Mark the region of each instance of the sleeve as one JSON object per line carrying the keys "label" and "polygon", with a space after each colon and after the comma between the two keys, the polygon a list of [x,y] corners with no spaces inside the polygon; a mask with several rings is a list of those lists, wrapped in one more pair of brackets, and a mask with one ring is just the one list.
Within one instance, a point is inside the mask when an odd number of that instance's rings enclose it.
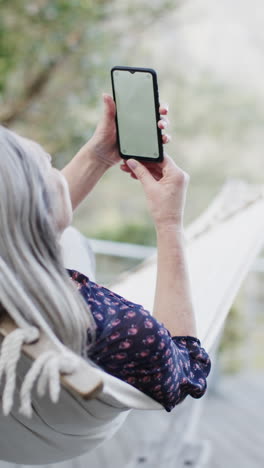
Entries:
{"label": "sleeve", "polygon": [[206,379],[211,371],[211,361],[209,356],[205,349],[201,346],[201,342],[197,337],[189,336],[173,336],[172,341],[177,348],[180,354],[180,359],[182,363],[182,368],[185,374],[182,379],[182,383],[181,387],[182,393],[181,401],[189,394],[194,398],[201,398],[207,390],[207,383]]}
{"label": "sleeve", "polygon": [[209,374],[211,367],[211,361],[206,351],[201,346],[200,339],[190,336],[172,336],[165,326],[152,316],[142,305],[134,303],[106,288],[92,281],[87,278],[87,289],[80,291],[89,304],[99,330],[96,342],[91,351],[90,358],[96,362],[102,369],[134,386],[161,404],[167,411],[171,411],[176,405],[180,403],[189,395],[195,398],[201,398],[207,390],[206,378]]}

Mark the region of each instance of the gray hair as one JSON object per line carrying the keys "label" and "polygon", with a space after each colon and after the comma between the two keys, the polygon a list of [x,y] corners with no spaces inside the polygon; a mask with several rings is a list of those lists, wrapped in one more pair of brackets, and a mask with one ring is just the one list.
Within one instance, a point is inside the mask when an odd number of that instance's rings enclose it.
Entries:
{"label": "gray hair", "polygon": [[[0,307],[12,317],[13,309],[28,323],[41,329],[41,324],[45,321],[59,340],[73,351],[84,357],[88,357],[88,352],[95,339],[95,323],[89,307],[64,268],[56,221],[56,194],[48,177],[48,168],[40,155],[40,146],[33,142],[32,146],[24,145],[14,132],[0,126]],[[30,300],[31,307],[28,306]]]}

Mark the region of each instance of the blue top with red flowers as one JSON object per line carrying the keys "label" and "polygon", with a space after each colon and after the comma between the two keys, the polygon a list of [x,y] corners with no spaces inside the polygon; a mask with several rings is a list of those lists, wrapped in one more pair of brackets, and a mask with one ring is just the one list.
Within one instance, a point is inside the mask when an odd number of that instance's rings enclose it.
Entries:
{"label": "blue top with red flowers", "polygon": [[92,281],[86,276],[75,270],[67,269],[68,273],[89,306],[96,324],[96,338],[95,343],[89,351],[89,357],[106,372],[134,386],[160,403],[169,412],[189,395],[195,398],[203,397],[207,387],[206,378],[211,370],[211,361],[206,351],[201,346],[200,339],[190,336],[172,336],[165,326],[152,316],[142,305],[134,303],[106,288]]}

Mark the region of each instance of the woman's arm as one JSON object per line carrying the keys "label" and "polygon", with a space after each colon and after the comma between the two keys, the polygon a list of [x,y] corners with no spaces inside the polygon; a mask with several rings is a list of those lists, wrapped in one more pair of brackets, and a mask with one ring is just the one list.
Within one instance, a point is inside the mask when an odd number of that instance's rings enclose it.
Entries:
{"label": "woman's arm", "polygon": [[188,335],[197,337],[197,332],[194,312],[192,303],[190,285],[186,260],[184,232],[175,225],[156,225],[158,258],[157,265],[157,273],[155,297],[153,315],[168,328],[172,336],[183,336]]}
{"label": "woman's arm", "polygon": [[155,317],[169,330],[172,336],[191,336],[196,337],[196,328],[187,268],[184,246],[184,240],[183,217],[187,186],[189,181],[189,175],[177,166],[173,160],[164,152],[164,161],[157,163],[149,163],[147,167],[138,161],[131,159],[126,162],[133,174],[141,183],[145,192],[148,206],[153,218],[156,230],[158,255],[156,289],[154,308],[153,312]]}
{"label": "woman's arm", "polygon": [[92,151],[87,144],[86,146],[82,148],[75,156],[62,170],[62,172],[68,182],[72,205],[72,209],[74,210],[90,192],[109,167],[109,165],[105,164],[93,157]]}
{"label": "woman's arm", "polygon": [[[112,97],[104,92],[103,96],[104,106],[103,114],[91,139],[85,144],[71,161],[62,171],[68,182],[71,196],[73,211],[89,193],[107,169],[122,161],[118,148],[116,138],[116,131],[115,116],[116,112],[115,103]],[[162,117],[157,124],[159,128],[163,129],[167,126],[167,121],[166,117]],[[168,108],[161,105],[159,111],[162,116],[168,114]],[[164,145],[171,139],[167,134],[163,134],[162,138]]]}

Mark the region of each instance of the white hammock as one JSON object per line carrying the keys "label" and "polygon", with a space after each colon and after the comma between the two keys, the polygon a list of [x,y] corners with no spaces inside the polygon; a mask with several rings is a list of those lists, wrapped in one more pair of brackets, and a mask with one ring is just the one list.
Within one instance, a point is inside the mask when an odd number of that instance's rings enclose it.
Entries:
{"label": "white hammock", "polygon": [[[111,438],[121,425],[132,408],[148,410],[164,410],[161,405],[135,388],[79,359],[80,367],[71,375],[61,376],[62,389],[57,404],[52,403],[47,393],[40,399],[36,389],[32,390],[33,414],[31,420],[19,412],[19,389],[32,361],[24,354],[17,368],[17,382],[14,407],[9,416],[0,415],[0,459],[19,464],[45,464],[58,462],[73,458],[91,450],[107,439]],[[262,248],[264,237],[264,200],[262,187],[251,187],[242,181],[232,181],[227,183],[203,215],[198,218],[186,231],[187,245],[187,256],[199,337],[202,345],[210,353],[234,299],[252,263]],[[147,310],[152,311],[156,276],[156,254],[141,264],[135,269],[121,276],[120,280],[109,288],[132,301],[143,305]],[[91,268],[83,236],[70,227],[70,236],[66,233],[62,240],[65,256],[65,266],[78,270],[91,277]],[[44,351],[58,350],[63,355],[62,348],[58,349],[57,343],[52,343],[44,334],[36,344],[24,345],[23,350],[35,360]],[[0,332],[5,336],[16,327],[6,316],[0,323]],[[69,258],[69,239],[72,239],[72,251],[76,253],[76,262]],[[141,288],[142,284],[151,286]],[[88,263],[82,265],[86,258]]]}

